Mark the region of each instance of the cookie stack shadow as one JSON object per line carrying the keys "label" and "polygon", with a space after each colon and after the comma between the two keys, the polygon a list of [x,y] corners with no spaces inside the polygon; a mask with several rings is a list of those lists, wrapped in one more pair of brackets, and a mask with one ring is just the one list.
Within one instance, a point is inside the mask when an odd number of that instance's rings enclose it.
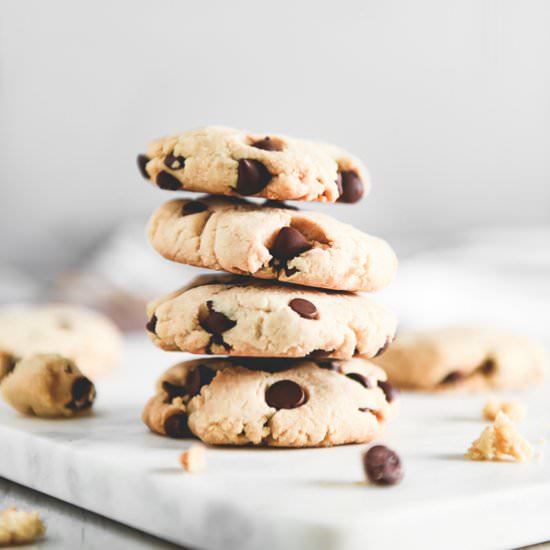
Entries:
{"label": "cookie stack shadow", "polygon": [[143,176],[162,189],[209,193],[206,197],[173,199],[160,207],[152,216],[148,236],[155,250],[171,261],[229,273],[201,277],[148,305],[147,331],[154,343],[162,349],[212,356],[179,363],[165,372],[157,382],[155,395],[147,402],[141,418],[153,432],[172,437],[196,436],[208,444],[306,447],[368,442],[377,437],[397,408],[397,391],[387,382],[385,372],[368,360],[382,352],[395,337],[396,317],[383,306],[357,293],[379,291],[391,282],[398,264],[394,253],[386,242],[321,213],[302,211],[281,201],[358,202],[368,191],[368,174],[360,161],[338,147],[280,136],[255,135],[219,127],[208,127],[157,140],[137,160]]}

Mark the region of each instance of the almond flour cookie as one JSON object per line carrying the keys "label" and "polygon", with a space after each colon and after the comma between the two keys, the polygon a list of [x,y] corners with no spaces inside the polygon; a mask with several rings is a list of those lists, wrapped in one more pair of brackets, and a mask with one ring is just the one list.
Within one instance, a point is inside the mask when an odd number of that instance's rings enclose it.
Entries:
{"label": "almond flour cookie", "polygon": [[360,161],[345,151],[332,145],[301,140],[278,135],[252,134],[224,127],[206,127],[156,140],[149,145],[146,155],[138,155],[138,166],[143,176],[156,184],[159,188],[170,190],[188,190],[223,195],[251,195],[278,200],[296,200],[355,203],[367,193],[369,185],[367,171]]}
{"label": "almond flour cookie", "polygon": [[404,388],[429,390],[454,389],[470,390],[493,389],[517,389],[542,382],[545,374],[547,362],[547,355],[541,347],[527,338],[519,335],[489,328],[446,328],[400,334],[388,352],[374,361],[387,371],[390,381]]}
{"label": "almond flour cookie", "polygon": [[120,360],[122,349],[122,338],[120,332],[111,321],[99,313],[77,306],[58,304],[45,304],[47,305],[10,307],[0,310],[0,350],[19,358],[38,353],[56,353],[74,360],[85,374],[93,378],[110,371]]}
{"label": "almond flour cookie", "polygon": [[[385,372],[363,358],[345,361],[327,360],[256,358],[211,358],[180,363],[164,373],[157,383],[157,393],[144,408],[143,420],[153,432],[174,437],[185,437],[191,432],[206,443],[224,445],[262,445],[292,447],[308,447],[367,442],[380,435],[383,425],[397,412],[397,391],[387,382]],[[177,422],[181,427],[180,434],[174,434],[170,417],[165,411],[171,406],[175,407],[172,415],[180,415]],[[187,415],[187,429],[182,416]]]}
{"label": "almond flour cookie", "polygon": [[47,418],[62,417],[68,417],[90,409],[95,398],[95,387],[88,378],[84,377],[76,365],[70,360],[58,355],[37,354],[26,358],[17,363],[11,373],[7,375],[0,386],[0,393],[3,399],[15,409],[23,414]]}
{"label": "almond flour cookie", "polygon": [[308,286],[351,291],[375,291],[386,287],[392,280],[397,267],[397,259],[393,251],[384,240],[371,236],[321,213],[298,211],[281,203],[268,202],[263,205],[214,197],[206,197],[198,200],[173,200],[161,206],[152,217],[149,228],[149,238],[154,248],[164,257],[181,263],[265,279],[273,279]]}
{"label": "almond flour cookie", "polygon": [[234,276],[204,276],[197,279],[190,285],[150,303],[147,309],[148,318],[147,329],[154,343],[165,350],[241,356],[288,357],[319,357],[350,358],[354,356],[374,357],[392,341],[396,328],[396,317],[381,305],[356,294],[312,290]]}

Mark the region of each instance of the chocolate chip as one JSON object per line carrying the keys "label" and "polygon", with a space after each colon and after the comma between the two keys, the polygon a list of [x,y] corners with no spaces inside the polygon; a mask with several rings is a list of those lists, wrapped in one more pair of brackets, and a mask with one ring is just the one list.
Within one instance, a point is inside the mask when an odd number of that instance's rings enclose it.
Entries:
{"label": "chocolate chip", "polygon": [[172,175],[165,171],[161,171],[156,178],[156,183],[159,188],[167,190],[178,190],[182,189],[181,183]]}
{"label": "chocolate chip", "polygon": [[65,406],[71,410],[82,410],[90,407],[95,394],[95,390],[91,381],[85,377],[80,377],[74,380],[71,391],[72,400]]}
{"label": "chocolate chip", "polygon": [[262,150],[271,151],[281,151],[282,149],[281,144],[273,140],[268,136],[263,139],[250,144],[251,146]]}
{"label": "chocolate chip", "polygon": [[385,342],[383,346],[380,348],[379,349],[373,357],[377,357],[384,353],[388,348],[391,342],[391,341],[390,337],[388,337]]}
{"label": "chocolate chip", "polygon": [[146,179],[150,179],[150,178],[146,170],[146,165],[149,161],[150,159],[145,155],[141,154],[137,156],[137,162],[138,168],[142,176]]}
{"label": "chocolate chip", "polygon": [[181,212],[182,216],[203,212],[203,211],[207,210],[207,205],[201,202],[197,201],[190,201],[183,205]]}
{"label": "chocolate chip", "polygon": [[449,384],[454,383],[466,377],[466,374],[460,371],[452,371],[441,380],[440,384]]}
{"label": "chocolate chip", "polygon": [[482,363],[478,368],[478,369],[481,373],[485,375],[489,375],[493,373],[495,371],[496,367],[495,363],[492,359],[488,359]]}
{"label": "chocolate chip", "polygon": [[236,325],[236,321],[233,321],[224,314],[214,310],[212,300],[207,302],[208,313],[200,322],[201,327],[206,331],[212,334],[220,334],[232,328]]}
{"label": "chocolate chip", "polygon": [[403,472],[400,458],[394,451],[383,445],[377,445],[370,448],[363,456],[363,463],[365,472],[368,479],[373,483],[379,485],[393,485],[399,483],[403,477]]}
{"label": "chocolate chip", "polygon": [[352,372],[346,374],[347,377],[359,383],[365,387],[366,388],[370,388],[371,386],[367,378],[359,373]]}
{"label": "chocolate chip", "polygon": [[320,368],[323,368],[336,371],[341,373],[341,362],[339,361],[334,360],[331,360],[327,361],[321,361],[317,363]]}
{"label": "chocolate chip", "polygon": [[201,364],[187,374],[186,384],[187,392],[191,398],[192,397],[199,394],[202,387],[209,384],[214,378],[216,373],[213,369]]}
{"label": "chocolate chip", "polygon": [[349,203],[354,203],[360,200],[364,192],[364,186],[362,181],[354,171],[343,171],[339,173],[337,183],[339,194],[338,202]]}
{"label": "chocolate chip", "polygon": [[399,394],[399,390],[394,386],[390,383],[386,381],[378,381],[378,385],[384,393],[387,401],[391,403],[393,401],[397,398]]}
{"label": "chocolate chip", "polygon": [[296,382],[289,380],[283,380],[275,383],[266,390],[265,398],[268,405],[276,409],[291,409],[296,408],[304,404],[306,400],[305,392]]}
{"label": "chocolate chip", "polygon": [[319,313],[315,305],[309,301],[304,299],[299,298],[295,298],[290,301],[288,305],[295,312],[300,316],[306,319],[313,320],[319,320]]}
{"label": "chocolate chip", "polygon": [[259,192],[266,187],[272,177],[272,175],[260,161],[247,159],[240,159],[238,165],[238,176],[236,188],[236,191],[242,195],[253,195]]}
{"label": "chocolate chip", "polygon": [[370,408],[366,407],[361,407],[357,409],[361,412],[369,412],[374,414],[374,410]]}
{"label": "chocolate chip", "polygon": [[187,416],[182,412],[177,412],[166,419],[164,423],[164,430],[166,434],[170,437],[175,438],[182,438],[191,435],[187,423]]}
{"label": "chocolate chip", "polygon": [[167,393],[170,401],[171,401],[177,397],[182,397],[188,394],[186,387],[182,385],[177,385],[172,383],[168,381],[163,381],[162,386],[163,390]]}
{"label": "chocolate chip", "polygon": [[319,358],[330,357],[330,355],[335,351],[333,350],[314,349],[305,357],[308,358],[315,359]]}
{"label": "chocolate chip", "polygon": [[158,321],[157,317],[154,313],[153,315],[146,325],[146,329],[150,332],[154,334],[156,334],[156,329],[157,321]]}
{"label": "chocolate chip", "polygon": [[298,207],[286,204],[284,201],[280,201],[269,199],[268,199],[261,205],[264,207],[283,209],[286,209],[298,211],[299,209]]}
{"label": "chocolate chip", "polygon": [[185,158],[180,155],[176,157],[171,151],[165,158],[164,161],[164,165],[173,170],[179,170],[184,168],[185,164]]}
{"label": "chocolate chip", "polygon": [[300,232],[292,227],[283,227],[278,233],[270,250],[271,255],[281,261],[286,261],[312,248],[312,246]]}

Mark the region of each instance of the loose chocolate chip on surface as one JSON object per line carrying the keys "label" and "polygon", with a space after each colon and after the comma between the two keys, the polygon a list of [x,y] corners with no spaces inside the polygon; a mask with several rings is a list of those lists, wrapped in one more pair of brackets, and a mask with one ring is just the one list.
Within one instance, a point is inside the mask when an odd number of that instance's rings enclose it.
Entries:
{"label": "loose chocolate chip on surface", "polygon": [[252,147],[268,151],[281,151],[282,149],[281,144],[271,139],[268,135],[263,139],[250,144]]}
{"label": "loose chocolate chip on surface", "polygon": [[158,321],[157,317],[154,313],[153,315],[146,325],[146,329],[150,332],[156,334],[156,329],[157,321]]}
{"label": "loose chocolate chip on surface", "polygon": [[298,211],[299,209],[298,207],[291,205],[286,204],[284,201],[280,201],[269,199],[267,199],[262,205],[262,206],[271,208],[286,209]]}
{"label": "loose chocolate chip on surface", "polygon": [[93,397],[96,394],[92,383],[87,377],[78,377],[73,383],[71,391],[72,400],[66,405],[69,410],[82,410],[91,406]]}
{"label": "loose chocolate chip on surface", "polygon": [[329,360],[327,361],[321,361],[317,363],[320,368],[323,368],[336,371],[339,372],[341,371],[341,362],[339,361],[333,360]]}
{"label": "loose chocolate chip on surface", "polygon": [[265,398],[268,405],[279,410],[280,409],[291,409],[296,408],[304,404],[306,400],[305,392],[296,382],[289,380],[283,380],[275,383],[266,390]]}
{"label": "loose chocolate chip on surface", "polygon": [[493,373],[495,371],[496,367],[495,363],[492,359],[488,359],[482,363],[478,368],[484,375],[488,375]]}
{"label": "loose chocolate chip on surface", "polygon": [[173,384],[168,381],[163,381],[162,386],[163,390],[167,393],[170,401],[171,401],[177,397],[181,397],[185,396],[188,392],[186,387],[182,385]]}
{"label": "loose chocolate chip on surface", "polygon": [[462,379],[466,376],[463,372],[459,371],[452,371],[441,380],[440,384],[450,384],[458,381]]}
{"label": "loose chocolate chip on surface", "polygon": [[182,208],[181,212],[182,216],[198,213],[202,212],[207,210],[207,205],[201,202],[197,201],[190,201],[185,204]]}
{"label": "loose chocolate chip on surface", "polygon": [[175,156],[172,151],[165,157],[164,162],[165,166],[173,170],[183,169],[185,165],[185,159],[182,155]]}
{"label": "loose chocolate chip on surface", "polygon": [[182,189],[181,183],[172,175],[165,171],[161,171],[156,178],[156,183],[159,188],[167,190],[178,190]]}
{"label": "loose chocolate chip on surface", "polygon": [[304,299],[299,298],[295,298],[290,301],[288,305],[294,311],[300,316],[306,319],[315,320],[319,320],[319,313],[315,305],[309,301]]}
{"label": "loose chocolate chip on surface", "polygon": [[281,261],[288,260],[312,248],[312,246],[299,231],[291,227],[283,227],[278,233],[270,250],[271,255]]}
{"label": "loose chocolate chip on surface", "polygon": [[141,154],[137,156],[137,162],[138,168],[142,176],[146,179],[150,179],[148,174],[146,171],[146,165],[149,161],[150,159],[145,155]]}
{"label": "loose chocolate chip on surface", "polygon": [[212,334],[220,334],[234,327],[237,323],[229,318],[224,314],[214,310],[212,300],[207,302],[208,313],[204,318],[200,320],[200,324],[203,329]]}
{"label": "loose chocolate chip on surface", "polygon": [[391,342],[391,339],[388,337],[385,342],[383,346],[380,348],[379,349],[374,356],[375,357],[377,357],[384,353],[388,348]]}
{"label": "loose chocolate chip on surface", "polygon": [[367,477],[372,483],[380,485],[393,485],[399,483],[403,477],[403,471],[400,459],[396,452],[383,445],[375,445],[366,452],[363,457],[363,465]]}
{"label": "loose chocolate chip on surface", "polygon": [[199,394],[202,387],[209,384],[212,381],[216,374],[214,370],[204,365],[201,364],[192,371],[187,374],[186,385],[187,392],[191,398],[192,397]]}
{"label": "loose chocolate chip on surface", "polygon": [[370,388],[371,386],[367,378],[359,373],[352,372],[346,374],[347,377],[359,383],[365,387],[366,388]]}
{"label": "loose chocolate chip on surface", "polygon": [[378,381],[378,385],[384,393],[387,401],[391,402],[397,398],[399,394],[399,390],[394,386],[390,383],[386,381]]}
{"label": "loose chocolate chip on surface", "polygon": [[187,423],[187,417],[184,412],[180,412],[172,415],[167,418],[164,423],[164,429],[166,433],[169,437],[176,438],[182,438],[190,435],[189,429]]}
{"label": "loose chocolate chip on surface", "polygon": [[364,192],[364,186],[362,181],[354,171],[343,171],[339,173],[337,184],[340,195],[337,202],[354,203],[360,200]]}
{"label": "loose chocolate chip on surface", "polygon": [[237,180],[236,191],[242,195],[253,195],[259,192],[266,187],[272,177],[272,175],[260,161],[247,159],[240,159],[238,165],[238,176]]}

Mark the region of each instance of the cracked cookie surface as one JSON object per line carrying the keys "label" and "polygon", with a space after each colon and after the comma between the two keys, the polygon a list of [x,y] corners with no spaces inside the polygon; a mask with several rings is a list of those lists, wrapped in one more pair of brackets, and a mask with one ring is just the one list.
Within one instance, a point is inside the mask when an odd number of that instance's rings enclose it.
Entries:
{"label": "cracked cookie surface", "polygon": [[377,291],[387,286],[393,278],[397,267],[397,259],[392,249],[384,240],[364,233],[349,225],[317,212],[306,212],[275,203],[260,205],[249,202],[229,200],[219,197],[204,197],[196,200],[173,200],[164,204],[154,213],[149,226],[149,239],[155,249],[166,258],[177,262],[264,279],[271,279],[308,286],[349,291]]}
{"label": "cracked cookie surface", "polygon": [[492,328],[454,327],[430,330],[418,331],[400,334],[385,354],[374,360],[379,365],[385,369],[390,380],[403,388],[433,390],[461,389],[466,390],[499,389],[517,389],[542,382],[547,368],[548,356],[542,347],[524,336]]}
{"label": "cracked cookie surface", "polygon": [[156,345],[166,350],[241,356],[288,357],[321,357],[350,358],[354,356],[373,357],[386,347],[393,339],[397,322],[394,314],[381,305],[362,296],[350,293],[321,291],[273,283],[245,277],[227,276],[203,276],[181,289],[148,304],[148,333]]}
{"label": "cracked cookie surface", "polygon": [[143,176],[161,188],[169,190],[187,190],[223,195],[255,196],[278,200],[296,200],[355,203],[368,193],[369,177],[365,167],[359,160],[342,149],[332,145],[271,134],[253,134],[224,127],[210,126],[159,139],[150,144],[145,155],[138,155],[138,166]]}
{"label": "cracked cookie surface", "polygon": [[379,436],[385,424],[396,413],[398,405],[397,392],[387,383],[385,372],[367,360],[355,359],[342,361],[330,360],[242,358],[206,358],[178,364],[166,371],[157,382],[157,394],[145,405],[143,420],[153,432],[176,437],[186,437],[186,428],[182,429],[180,435],[171,435],[165,426],[171,422],[166,407],[173,406],[172,415],[186,415],[189,430],[206,443],[220,445],[261,445],[291,447],[309,447],[368,442]]}

